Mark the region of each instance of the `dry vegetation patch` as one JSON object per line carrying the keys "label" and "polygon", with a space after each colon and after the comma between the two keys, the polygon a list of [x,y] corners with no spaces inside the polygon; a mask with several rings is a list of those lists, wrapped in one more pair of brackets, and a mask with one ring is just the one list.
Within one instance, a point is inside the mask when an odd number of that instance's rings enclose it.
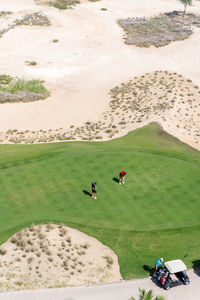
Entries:
{"label": "dry vegetation patch", "polygon": [[[43,5],[52,6],[61,10],[70,9],[74,7],[76,5],[81,3],[81,1],[77,0],[35,0],[35,3],[39,5]],[[101,0],[87,0],[90,2],[96,2]]]}
{"label": "dry vegetation patch", "polygon": [[35,101],[47,98],[49,95],[49,93],[43,84],[43,81],[37,80],[26,80],[18,78],[15,78],[5,74],[1,74],[3,75],[0,75],[0,103],[4,103],[7,102],[11,103],[18,102],[28,102]]}
{"label": "dry vegetation patch", "polygon": [[200,125],[199,121],[200,115],[200,88],[190,80],[176,73],[171,73],[167,71],[157,71],[153,73],[149,73],[136,77],[129,81],[113,88],[110,92],[110,100],[108,109],[102,116],[101,120],[97,122],[87,122],[78,127],[73,125],[67,128],[63,128],[34,131],[19,131],[15,129],[9,130],[5,133],[0,133],[0,140],[12,143],[28,143],[73,140],[84,140],[89,141],[107,139],[120,136],[129,131],[145,125],[152,122],[157,122],[161,123],[165,130],[177,137],[185,141],[190,141],[200,148]]}
{"label": "dry vegetation patch", "polygon": [[153,17],[149,19],[145,18],[134,18],[122,19],[118,20],[119,25],[125,30],[126,34],[125,43],[129,45],[135,45],[139,47],[148,47],[152,45],[159,47],[164,46],[168,44],[173,41],[177,41],[186,39],[193,33],[192,26],[196,27],[200,27],[200,16],[193,14],[186,14],[184,18],[181,12],[175,11],[174,12],[166,13]]}
{"label": "dry vegetation patch", "polygon": [[6,32],[8,30],[12,30],[16,27],[24,25],[29,26],[50,26],[51,24],[49,18],[42,13],[39,13],[39,14],[35,11],[28,10],[26,11],[21,11],[13,13],[8,11],[1,11],[0,13],[0,17],[2,21],[0,23],[0,35],[3,36],[2,34]]}
{"label": "dry vegetation patch", "polygon": [[8,15],[12,14],[12,12],[8,11],[0,11],[0,18],[3,17],[7,16]]}
{"label": "dry vegetation patch", "polygon": [[84,234],[78,231],[63,225],[50,224],[34,225],[19,232],[14,235],[5,243],[0,248],[0,277],[1,275],[0,289],[7,289],[17,290],[26,289],[34,289],[56,287],[76,286],[85,284],[118,280],[121,279],[117,257],[112,250],[105,246],[95,239]]}
{"label": "dry vegetation patch", "polygon": [[71,8],[75,5],[80,3],[80,1],[78,0],[46,0],[48,1],[42,0],[35,0],[36,4],[41,5],[45,5],[52,6],[59,9],[63,10]]}
{"label": "dry vegetation patch", "polygon": [[[50,26],[51,24],[51,23],[47,16],[40,14],[30,14],[26,13],[21,19],[16,19],[15,22],[16,23],[20,22],[18,26],[21,25],[38,26]],[[22,21],[23,19],[23,23]]]}

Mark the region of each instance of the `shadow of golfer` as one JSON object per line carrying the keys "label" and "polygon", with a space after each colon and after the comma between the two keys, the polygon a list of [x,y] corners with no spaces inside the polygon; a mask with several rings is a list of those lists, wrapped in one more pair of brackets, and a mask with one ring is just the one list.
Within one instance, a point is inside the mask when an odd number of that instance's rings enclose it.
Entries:
{"label": "shadow of golfer", "polygon": [[192,261],[193,265],[193,267],[194,273],[200,277],[200,260],[194,260],[196,261]]}
{"label": "shadow of golfer", "polygon": [[92,196],[91,193],[85,190],[83,190],[83,193],[86,195],[91,197]]}
{"label": "shadow of golfer", "polygon": [[119,179],[118,179],[114,177],[113,180],[114,181],[119,184]]}
{"label": "shadow of golfer", "polygon": [[153,276],[153,275],[155,268],[153,268],[147,265],[143,265],[143,269],[150,274],[149,275],[149,276]]}

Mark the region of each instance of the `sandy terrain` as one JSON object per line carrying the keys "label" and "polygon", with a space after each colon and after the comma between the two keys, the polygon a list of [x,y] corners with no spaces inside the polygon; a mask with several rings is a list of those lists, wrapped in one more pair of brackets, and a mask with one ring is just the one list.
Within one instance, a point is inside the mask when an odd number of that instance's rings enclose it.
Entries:
{"label": "sandy terrain", "polygon": [[1,278],[0,287],[1,290],[7,290],[36,289],[57,287],[76,286],[105,282],[119,281],[121,277],[117,257],[113,251],[94,238],[76,230],[62,225],[48,224],[42,225],[32,226],[17,233],[0,247],[0,274]]}
{"label": "sandy terrain", "polygon": [[[8,130],[13,129],[23,132],[28,130],[36,132],[52,130],[50,134],[48,132],[36,141],[53,141],[56,137],[48,138],[56,129],[62,133],[56,140],[66,139],[62,132],[70,132],[70,126],[78,127],[85,126],[85,122],[96,123],[100,122],[104,123],[104,114],[109,108],[110,97],[109,91],[123,82],[125,83],[137,76],[157,70],[166,70],[170,72],[176,72],[193,81],[194,85],[199,85],[200,71],[199,53],[200,49],[200,29],[195,29],[195,33],[186,40],[172,43],[167,46],[160,48],[151,47],[146,49],[125,45],[123,38],[123,31],[116,22],[118,18],[135,17],[149,17],[158,13],[182,9],[181,4],[175,0],[155,0],[154,6],[150,0],[139,1],[125,0],[103,0],[94,2],[83,1],[72,10],[60,11],[55,8],[35,5],[33,0],[10,1],[0,0],[0,10],[12,11],[18,18],[26,13],[35,12],[42,9],[44,15],[48,17],[52,25],[47,27],[31,26],[19,26],[11,30],[0,39],[1,46],[0,61],[2,74],[4,73],[29,79],[36,78],[43,79],[51,92],[51,96],[47,100],[29,103],[0,104],[0,129],[2,133],[0,138],[2,142],[20,142],[20,139],[10,139],[10,133],[2,134]],[[167,131],[184,141],[200,149],[198,134],[194,136],[193,131],[187,134],[181,130],[177,130],[177,124],[184,129],[185,121],[177,114],[171,118],[171,112],[165,114],[166,122],[160,116],[159,121]],[[117,126],[118,136],[122,135],[131,130],[156,120],[151,115],[146,122],[134,122],[123,128]],[[199,13],[200,2],[194,1],[193,7],[188,7],[189,12]],[[29,132],[22,142],[35,142],[35,137],[31,140]],[[5,28],[9,23],[7,18],[13,18],[13,14],[0,19],[5,23]],[[37,61],[37,66],[27,66],[24,61]],[[106,132],[106,123],[104,132],[99,134],[104,139],[110,138]],[[190,107],[188,119],[193,118],[194,112]],[[58,39],[58,43],[52,43],[52,39]],[[199,124],[198,114],[195,123]],[[102,7],[108,11],[101,11]]]}

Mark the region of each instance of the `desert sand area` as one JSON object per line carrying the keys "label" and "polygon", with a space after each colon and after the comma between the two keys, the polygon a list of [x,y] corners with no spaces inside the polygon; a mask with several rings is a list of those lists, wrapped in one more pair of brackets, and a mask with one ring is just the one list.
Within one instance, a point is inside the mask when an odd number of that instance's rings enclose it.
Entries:
{"label": "desert sand area", "polygon": [[[154,121],[161,123],[165,130],[194,147],[200,150],[200,123],[199,119],[200,105],[199,83],[200,73],[200,28],[193,28],[194,33],[188,38],[182,41],[173,42],[166,46],[158,48],[152,46],[148,48],[143,48],[124,44],[125,31],[116,23],[118,19],[132,17],[149,17],[163,13],[184,9],[178,0],[155,0],[153,6],[150,0],[139,1],[125,0],[104,0],[93,2],[84,0],[69,10],[59,10],[53,7],[38,5],[33,0],[11,1],[1,0],[0,5],[0,11],[9,11],[13,13],[1,17],[1,31],[17,20],[23,19],[25,15],[37,12],[42,10],[41,15],[47,17],[50,22],[49,26],[38,26],[20,25],[5,33],[0,40],[1,49],[0,56],[1,73],[27,79],[39,79],[45,81],[45,85],[51,94],[47,99],[28,103],[6,103],[0,104],[0,143],[23,143],[46,142],[61,140],[105,140],[121,136],[132,130]],[[140,107],[140,96],[132,101],[137,103],[137,113],[130,112],[130,103],[123,103],[114,116],[111,108],[113,101],[110,91],[135,80],[136,75],[139,82],[145,76],[148,85],[157,70],[158,78],[164,71],[161,81],[171,80],[171,86],[176,83],[168,99],[168,88],[164,94],[155,85],[146,94],[146,106]],[[194,1],[192,6],[188,6],[188,12],[200,14],[200,2]],[[159,97],[165,97],[165,109],[156,111],[156,107],[160,107]],[[151,97],[149,105],[155,108],[147,116],[146,111],[149,97]],[[187,92],[183,86],[184,81],[190,83]],[[36,65],[27,65],[26,61],[35,61]],[[175,79],[183,76],[182,82]]]}
{"label": "desert sand area", "polygon": [[76,286],[107,282],[119,281],[121,278],[117,256],[112,250],[95,239],[77,230],[61,225],[52,224],[33,225],[17,233],[0,247],[1,259],[1,279],[0,286],[1,290],[39,289],[72,286]]}

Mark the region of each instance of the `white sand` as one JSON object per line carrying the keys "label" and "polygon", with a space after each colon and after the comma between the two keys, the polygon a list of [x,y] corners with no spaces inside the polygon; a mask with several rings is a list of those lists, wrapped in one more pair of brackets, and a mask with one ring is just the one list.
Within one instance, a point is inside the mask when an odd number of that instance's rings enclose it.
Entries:
{"label": "white sand", "polygon": [[[157,70],[167,70],[171,72],[176,72],[192,80],[194,84],[199,85],[200,71],[200,62],[199,58],[200,48],[200,29],[195,29],[195,33],[187,40],[176,42],[161,48],[141,48],[125,45],[123,41],[123,30],[116,23],[117,18],[151,16],[158,13],[183,9],[182,5],[177,0],[154,0],[153,6],[151,0],[138,1],[128,0],[102,0],[94,3],[85,1],[71,10],[60,11],[52,7],[36,6],[33,0],[13,1],[0,0],[0,10],[7,10],[15,12],[23,16],[25,11],[38,11],[42,9],[53,25],[48,27],[40,27],[20,26],[8,32],[0,39],[1,47],[0,59],[1,73],[27,78],[39,78],[45,80],[47,86],[51,91],[51,95],[47,100],[29,103],[0,104],[0,131],[5,131],[9,129],[28,130],[34,130],[64,128],[69,128],[70,125],[81,126],[87,121],[96,122],[103,119],[103,114],[108,107],[110,89],[133,78],[134,76]],[[200,149],[200,145],[195,142],[192,135],[185,139],[175,127],[168,131],[184,141]],[[200,2],[194,1],[193,7],[188,7],[189,12],[199,13]],[[37,66],[32,67],[25,64],[26,60],[38,62]],[[132,127],[126,129],[126,132],[142,125],[132,123]],[[59,43],[52,43],[52,39],[58,39]],[[102,7],[107,7],[108,11],[101,11]],[[160,121],[167,131],[168,126]],[[167,123],[173,124],[166,116]]]}
{"label": "white sand", "polygon": [[53,287],[77,286],[96,283],[105,282],[119,281],[121,277],[119,267],[117,256],[112,250],[101,243],[96,239],[89,236],[77,230],[62,225],[49,224],[43,225],[32,226],[21,231],[12,237],[0,247],[0,290],[6,290],[37,289]]}

